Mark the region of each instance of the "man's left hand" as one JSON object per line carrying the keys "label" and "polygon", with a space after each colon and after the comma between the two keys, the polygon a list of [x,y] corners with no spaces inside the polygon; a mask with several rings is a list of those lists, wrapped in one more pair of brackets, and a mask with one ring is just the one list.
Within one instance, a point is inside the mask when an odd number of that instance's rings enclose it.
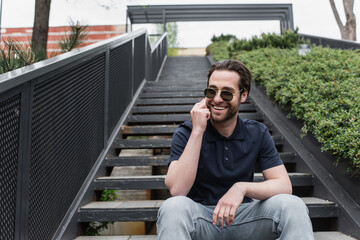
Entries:
{"label": "man's left hand", "polygon": [[241,185],[241,183],[235,183],[219,201],[213,213],[213,224],[216,225],[217,221],[218,220],[219,220],[219,224],[222,229],[224,226],[224,221],[227,226],[228,226],[234,222],[235,215],[236,211],[244,199],[246,190],[245,190],[244,186]]}

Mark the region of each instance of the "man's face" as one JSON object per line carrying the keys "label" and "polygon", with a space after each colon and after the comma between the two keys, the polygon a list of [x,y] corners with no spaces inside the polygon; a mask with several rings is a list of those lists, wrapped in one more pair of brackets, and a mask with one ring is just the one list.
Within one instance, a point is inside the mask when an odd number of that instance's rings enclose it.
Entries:
{"label": "man's face", "polygon": [[[209,80],[209,88],[212,88],[218,90],[216,95],[213,99],[206,98],[206,104],[209,109],[211,113],[210,117],[212,121],[217,122],[224,122],[234,120],[236,121],[239,107],[241,103],[245,101],[247,96],[247,92],[237,93],[240,91],[239,86],[240,77],[237,73],[233,71],[223,70],[215,70],[212,74]],[[231,92],[236,95],[234,95],[232,101],[227,101],[223,100],[220,96],[221,90],[226,90]]]}

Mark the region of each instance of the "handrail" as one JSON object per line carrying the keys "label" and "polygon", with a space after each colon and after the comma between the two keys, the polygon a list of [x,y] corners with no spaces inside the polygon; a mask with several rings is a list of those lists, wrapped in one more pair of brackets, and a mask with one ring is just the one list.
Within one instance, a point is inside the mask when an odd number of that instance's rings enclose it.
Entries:
{"label": "handrail", "polygon": [[141,35],[146,33],[146,29],[139,29],[139,30],[125,34],[121,35],[108,39],[83,47],[84,48],[75,49],[70,52],[65,53],[40,62],[35,63],[31,65],[20,68],[0,75],[0,93],[8,90],[24,83],[32,79],[40,76],[54,70],[62,67],[72,62],[82,59],[86,58],[97,52],[102,51],[106,51],[107,48],[116,46],[124,43]]}
{"label": "handrail", "polygon": [[360,43],[352,41],[329,38],[317,36],[310,35],[304,34],[299,34],[301,38],[305,40],[309,40],[311,44],[320,45],[326,47],[342,49],[359,49],[360,47]]}
{"label": "handrail", "polygon": [[158,41],[155,48],[151,48],[146,30],[138,30],[69,52],[47,60],[0,75],[0,149],[1,155],[0,164],[3,170],[1,174],[1,193],[0,204],[5,211],[0,220],[0,239],[60,239],[64,236],[77,231],[76,215],[79,204],[93,198],[93,192],[90,186],[94,176],[105,171],[104,157],[112,145],[115,135],[124,120],[141,89],[147,81],[155,81],[167,55],[167,38],[165,33]]}
{"label": "handrail", "polygon": [[161,36],[156,42],[152,48],[152,51],[151,52],[153,53],[163,41],[167,36],[168,35],[166,32],[161,35],[159,36]]}

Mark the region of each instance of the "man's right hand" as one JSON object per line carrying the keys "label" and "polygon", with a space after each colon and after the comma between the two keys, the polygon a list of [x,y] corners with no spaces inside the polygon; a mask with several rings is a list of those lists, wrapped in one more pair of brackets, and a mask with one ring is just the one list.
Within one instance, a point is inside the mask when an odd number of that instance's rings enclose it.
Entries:
{"label": "man's right hand", "polygon": [[193,131],[198,131],[202,133],[206,130],[207,122],[207,121],[210,117],[210,112],[205,103],[205,99],[202,100],[202,101],[195,104],[190,112],[191,117],[193,126]]}

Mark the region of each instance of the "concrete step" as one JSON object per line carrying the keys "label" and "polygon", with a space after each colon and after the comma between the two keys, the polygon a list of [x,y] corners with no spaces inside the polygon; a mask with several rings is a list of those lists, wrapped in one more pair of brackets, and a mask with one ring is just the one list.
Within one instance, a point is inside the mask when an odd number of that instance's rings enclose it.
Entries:
{"label": "concrete step", "polygon": [[[124,201],[102,202],[92,202],[80,208],[78,215],[79,222],[102,221],[157,221],[157,214],[158,210],[164,201],[162,200],[141,200],[139,201]],[[337,205],[334,203],[326,200],[310,197],[302,198],[309,210],[309,214],[311,218],[330,218],[337,217],[338,213]]]}

